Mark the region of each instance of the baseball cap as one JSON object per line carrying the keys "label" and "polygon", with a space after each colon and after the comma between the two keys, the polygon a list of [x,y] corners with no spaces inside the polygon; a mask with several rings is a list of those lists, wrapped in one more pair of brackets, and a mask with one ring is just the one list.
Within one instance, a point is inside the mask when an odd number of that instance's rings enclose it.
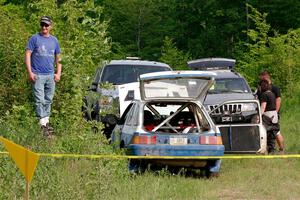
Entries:
{"label": "baseball cap", "polygon": [[43,16],[42,18],[41,16],[40,23],[45,23],[49,25],[53,24],[52,23],[52,19],[51,18],[47,16]]}

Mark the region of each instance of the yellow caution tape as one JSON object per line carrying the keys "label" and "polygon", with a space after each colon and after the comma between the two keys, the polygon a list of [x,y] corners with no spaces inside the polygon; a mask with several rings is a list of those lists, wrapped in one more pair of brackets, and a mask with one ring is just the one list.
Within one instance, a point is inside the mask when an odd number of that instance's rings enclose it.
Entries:
{"label": "yellow caution tape", "polygon": [[65,158],[67,157],[72,158],[78,158],[101,159],[161,159],[172,159],[177,160],[190,159],[194,160],[209,159],[249,159],[262,158],[266,159],[266,158],[270,159],[277,158],[300,158],[300,154],[280,155],[236,155],[214,156],[141,156],[121,155],[105,154],[101,155],[75,154],[60,154],[40,153],[36,153],[29,150],[20,145],[16,144],[13,142],[0,136],[0,140],[4,145],[4,146],[8,152],[4,152],[0,151],[0,155],[5,155],[3,154],[9,155],[14,161],[16,165],[17,165],[24,176],[28,184],[30,183],[32,179],[40,157],[42,156],[46,157]]}
{"label": "yellow caution tape", "polygon": [[[70,158],[79,158],[100,159],[197,159],[248,159],[266,159],[287,158],[300,158],[300,154],[295,154],[275,155],[234,155],[214,156],[139,156],[123,155],[105,154],[99,155],[79,154],[58,154],[40,153],[36,153],[40,156],[44,157],[65,158],[69,157]],[[8,154],[8,152],[0,152],[0,154]]]}

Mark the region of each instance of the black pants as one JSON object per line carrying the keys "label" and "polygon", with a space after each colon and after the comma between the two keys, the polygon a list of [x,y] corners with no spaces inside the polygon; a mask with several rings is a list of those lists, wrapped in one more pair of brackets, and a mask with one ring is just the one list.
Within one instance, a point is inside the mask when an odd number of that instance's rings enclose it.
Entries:
{"label": "black pants", "polygon": [[276,137],[277,131],[269,130],[271,131],[267,131],[267,147],[268,153],[272,153],[275,152],[276,148]]}
{"label": "black pants", "polygon": [[268,117],[264,115],[263,114],[262,120],[263,118],[263,124],[265,127],[267,131],[267,145],[268,153],[271,153],[275,151],[276,150],[275,146],[276,135],[280,129],[279,123],[273,124],[271,119]]}

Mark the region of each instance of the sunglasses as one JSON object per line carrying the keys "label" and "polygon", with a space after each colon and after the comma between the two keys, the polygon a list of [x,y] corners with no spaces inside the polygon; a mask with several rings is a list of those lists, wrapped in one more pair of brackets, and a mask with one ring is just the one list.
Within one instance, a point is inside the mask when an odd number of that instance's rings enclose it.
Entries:
{"label": "sunglasses", "polygon": [[40,23],[40,26],[43,27],[49,27],[49,24],[44,23]]}

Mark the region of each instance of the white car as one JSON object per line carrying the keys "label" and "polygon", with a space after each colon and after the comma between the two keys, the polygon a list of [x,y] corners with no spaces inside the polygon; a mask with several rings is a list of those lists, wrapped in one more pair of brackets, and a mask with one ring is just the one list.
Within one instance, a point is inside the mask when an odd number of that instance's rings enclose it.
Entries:
{"label": "white car", "polygon": [[[126,149],[127,155],[148,156],[158,156],[155,159],[131,160],[130,165],[130,169],[135,170],[139,167],[149,164],[156,165],[164,165],[197,169],[203,169],[208,177],[219,172],[221,163],[220,159],[205,159],[199,160],[185,157],[190,156],[222,156],[224,152],[220,130],[213,122],[206,110],[202,104],[208,90],[213,83],[215,74],[210,72],[188,71],[169,71],[144,74],[140,76],[140,95],[141,99],[133,100],[124,112],[121,118],[114,129],[112,135],[112,143]],[[160,159],[160,156],[174,156],[177,158],[170,160]]]}
{"label": "white car", "polygon": [[153,61],[149,61],[130,58],[126,60],[113,60],[102,67],[98,68],[90,89],[90,93],[84,98],[84,104],[83,109],[84,117],[88,120],[94,120],[101,121],[104,125],[103,133],[109,138],[118,118],[120,117],[126,108],[133,99],[139,99],[139,83],[138,81],[139,75],[152,72],[168,71],[172,70],[170,66],[164,63]]}

